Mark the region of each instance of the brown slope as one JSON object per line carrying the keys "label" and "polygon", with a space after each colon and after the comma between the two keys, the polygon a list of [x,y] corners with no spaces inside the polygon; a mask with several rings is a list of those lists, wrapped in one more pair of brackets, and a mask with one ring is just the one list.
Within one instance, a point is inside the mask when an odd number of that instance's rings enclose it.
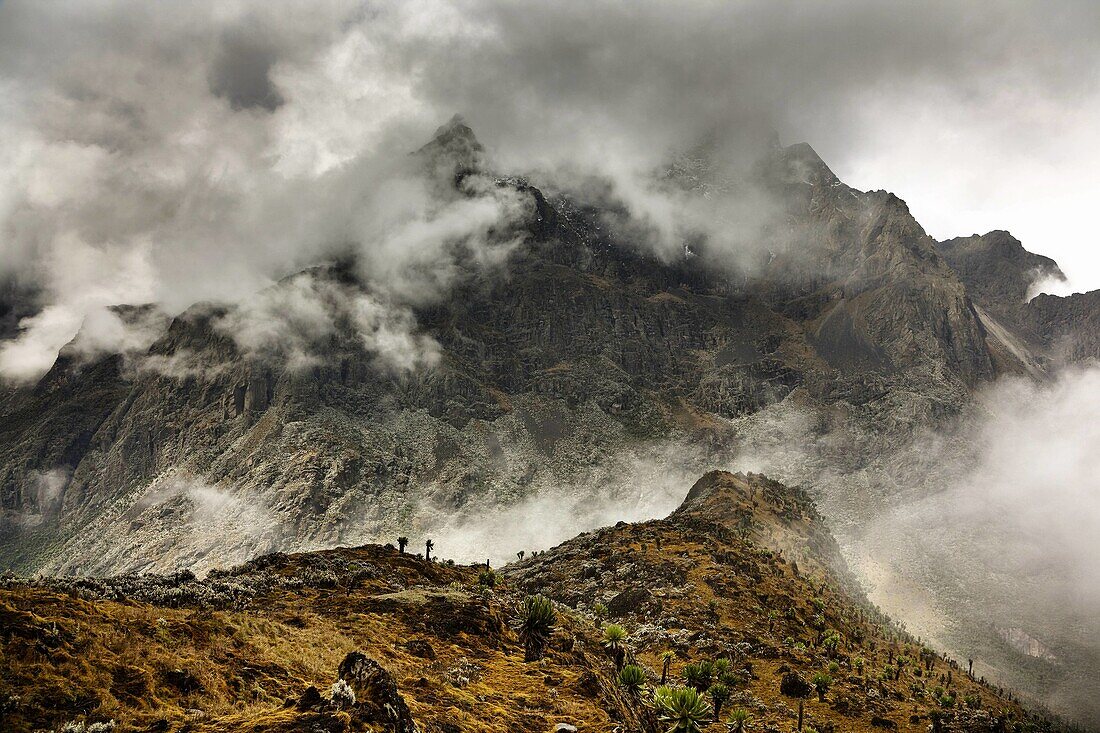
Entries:
{"label": "brown slope", "polygon": [[[760,476],[711,472],[697,482],[681,507],[667,519],[631,525],[622,524],[580,536],[505,573],[523,589],[543,592],[571,606],[588,609],[603,601],[613,620],[631,630],[638,661],[657,673],[663,652],[673,650],[679,663],[729,658],[741,680],[732,704],[750,709],[763,729],[788,730],[798,702],[780,693],[779,684],[783,675],[793,671],[807,680],[836,661],[835,683],[824,700],[807,702],[808,724],[819,730],[871,730],[892,720],[902,730],[927,730],[932,716],[943,711],[931,692],[939,686],[952,691],[960,704],[968,695],[981,710],[957,710],[946,730],[998,730],[998,720],[1021,715],[1019,706],[982,681],[970,679],[955,662],[938,657],[905,632],[903,625],[883,616],[866,601],[841,558],[836,544],[805,494]],[[820,644],[829,630],[838,632],[842,641],[834,654]],[[894,679],[882,680],[888,666],[896,670],[899,655],[911,660]],[[931,670],[918,668],[921,657],[932,664]],[[855,666],[862,659],[862,674]]]}
{"label": "brown slope", "polygon": [[[374,724],[383,699],[409,715],[382,723],[429,731],[549,731],[562,722],[586,731],[652,730],[652,714],[615,684],[616,662],[601,646],[597,602],[629,631],[626,658],[646,668],[649,689],[659,681],[663,652],[674,651],[673,679],[687,663],[723,658],[731,661],[733,697],[727,706],[751,709],[758,730],[789,730],[798,701],[779,692],[783,674],[796,673],[805,679],[835,663],[834,683],[823,699],[806,700],[806,723],[821,731],[868,731],[892,723],[902,730],[926,730],[931,712],[943,710],[930,695],[937,685],[979,707],[950,707],[944,730],[996,731],[1027,714],[1005,694],[968,677],[956,664],[930,654],[918,673],[921,645],[865,603],[839,558],[838,549],[805,494],[759,476],[714,472],[697,482],[679,509],[666,519],[590,532],[505,569],[495,590],[478,587],[480,568],[454,567],[376,546],[264,558],[199,581],[188,575],[91,580],[6,581],[0,592],[0,712],[5,730],[22,731],[76,720],[116,720],[127,729],[217,731],[364,730]],[[558,627],[541,662],[524,662],[523,648],[511,628],[524,595],[537,590],[557,600]],[[375,676],[397,685],[382,697],[381,686],[359,685],[356,706],[337,711],[308,690],[312,684],[326,694],[348,654],[356,649],[383,667]],[[912,659],[894,679],[882,677],[899,655]],[[821,644],[826,629],[841,635],[835,652]],[[1036,718],[1030,722],[1043,731],[1053,726]]]}

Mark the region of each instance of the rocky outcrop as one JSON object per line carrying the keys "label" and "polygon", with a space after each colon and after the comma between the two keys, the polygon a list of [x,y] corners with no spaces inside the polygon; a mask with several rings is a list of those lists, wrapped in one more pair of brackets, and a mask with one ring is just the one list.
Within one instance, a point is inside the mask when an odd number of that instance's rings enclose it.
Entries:
{"label": "rocky outcrop", "polygon": [[484,149],[461,115],[455,114],[448,122],[437,129],[431,141],[416,152],[415,156],[422,161],[431,177],[454,181],[459,180],[465,176],[482,170],[484,161]]}
{"label": "rocky outcrop", "polygon": [[807,682],[796,672],[791,671],[784,674],[780,683],[780,693],[786,696],[797,698],[806,698],[810,696],[813,690],[810,684]]}
{"label": "rocky outcrop", "polygon": [[784,194],[796,226],[768,267],[764,286],[781,311],[804,323],[818,352],[835,368],[846,373],[872,372],[920,374],[925,365],[933,362],[970,386],[992,376],[992,364],[984,345],[982,331],[963,284],[939,254],[933,242],[899,198],[883,191],[861,192],[842,184],[808,145],[779,149],[772,185]]}
{"label": "rocky outcrop", "polygon": [[1100,358],[1100,292],[1080,293],[1068,296],[1035,293],[1036,286],[1043,282],[1065,282],[1065,276],[1053,260],[1027,251],[1020,242],[1005,231],[994,231],[986,234],[948,240],[937,244],[944,257],[959,274],[975,301],[982,307],[994,354],[1004,359],[1004,352],[1009,352],[1010,358],[1028,365],[1027,372],[1033,374],[1040,370]]}
{"label": "rocky outcrop", "polygon": [[349,653],[341,663],[339,669],[339,678],[348,683],[355,695],[355,701],[352,708],[354,716],[371,726],[379,726],[383,729],[397,733],[419,733],[419,729],[413,719],[408,707],[400,693],[393,676],[372,659],[358,651]]}
{"label": "rocky outcrop", "polygon": [[1063,297],[1046,294],[1037,295],[1028,305],[1027,315],[1032,330],[1043,335],[1043,341],[1052,359],[1059,363],[1079,363],[1100,359],[1100,290]]}
{"label": "rocky outcrop", "polygon": [[35,315],[37,309],[37,293],[34,288],[19,282],[9,277],[0,277],[0,340],[12,338],[18,334],[20,322],[23,318]]}
{"label": "rocky outcrop", "polygon": [[1008,231],[997,230],[981,235],[974,235],[937,242],[937,248],[966,285],[972,298],[998,318],[1017,328],[1027,326],[1023,314],[1035,283],[1045,280],[1065,280],[1064,274],[1052,259],[1029,252]]}
{"label": "rocky outcrop", "polygon": [[1065,277],[1053,260],[1027,251],[1019,241],[1006,231],[997,230],[981,235],[951,239],[937,243],[937,248],[966,285],[969,294],[976,304],[978,314],[986,333],[986,342],[999,373],[1024,373],[1038,378],[1044,373],[1049,352],[1045,330],[1033,315],[1029,300],[1036,285],[1046,281],[1064,281]]}

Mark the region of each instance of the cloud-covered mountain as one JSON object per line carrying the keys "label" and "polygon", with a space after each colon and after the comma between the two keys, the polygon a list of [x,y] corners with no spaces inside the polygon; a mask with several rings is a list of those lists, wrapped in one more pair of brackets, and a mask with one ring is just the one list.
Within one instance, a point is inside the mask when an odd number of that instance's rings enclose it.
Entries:
{"label": "cloud-covered mountain", "polygon": [[[310,547],[386,536],[408,522],[430,523],[521,501],[552,486],[585,486],[584,476],[624,450],[656,440],[693,442],[700,430],[733,447],[739,430],[728,422],[783,401],[803,403],[808,414],[824,408],[875,430],[886,445],[963,408],[968,393],[1001,372],[1023,371],[1042,356],[1040,351],[1014,352],[984,325],[962,282],[900,200],[884,192],[862,193],[842,184],[806,144],[765,151],[751,179],[738,181],[777,209],[760,231],[759,260],[741,265],[701,235],[670,259],[636,246],[631,221],[608,202],[568,190],[549,197],[530,183],[483,169],[480,143],[457,118],[414,156],[446,210],[424,226],[439,226],[430,260],[412,260],[398,273],[415,292],[422,279],[431,282],[436,294],[418,301],[374,284],[372,263],[352,258],[310,268],[234,304],[197,304],[169,322],[153,308],[117,308],[111,314],[123,327],[147,336],[125,352],[104,354],[92,335],[79,334],[40,381],[7,398],[3,469],[9,562],[37,570],[102,572],[239,560],[261,549]],[[234,511],[263,513],[262,530],[235,536],[195,521],[214,491],[219,520]],[[705,162],[688,179],[681,165],[671,167],[665,181],[698,198]],[[63,486],[42,499],[38,476],[65,475]]]}
{"label": "cloud-covered mountain", "polygon": [[[1098,719],[1097,693],[1079,680],[1100,678],[1093,584],[1100,491],[1091,455],[1100,294],[1045,295],[1064,273],[1005,231],[934,241],[954,233],[984,199],[1018,201],[1030,245],[1052,253],[1087,217],[1097,72],[1096,3],[894,4],[847,0],[816,8],[773,2],[676,4],[542,3],[329,0],[273,14],[268,3],[199,2],[172,8],[121,0],[60,4],[0,2],[0,404],[0,568],[52,573],[209,569],[271,550],[320,548],[428,531],[445,534],[456,558],[503,558],[601,524],[659,516],[678,504],[683,486],[711,467],[754,470],[810,489],[873,599],[949,650],[978,650],[978,666],[1084,719]],[[842,177],[807,144],[779,145],[773,134],[813,141]],[[906,183],[899,196],[857,187]],[[1037,208],[1061,213],[1035,225]]]}
{"label": "cloud-covered mountain", "polygon": [[1047,381],[1061,366],[1090,354],[1088,296],[1024,300],[1033,282],[1058,270],[1001,232],[940,244],[928,237],[900,199],[886,192],[861,192],[842,183],[808,145],[765,147],[742,179],[721,178],[703,152],[677,158],[656,174],[659,184],[694,203],[735,192],[767,203],[757,221],[755,248],[737,259],[702,231],[687,237],[676,254],[639,245],[638,222],[600,188],[547,186],[492,170],[472,130],[458,117],[408,160],[409,180],[437,202],[407,242],[433,242],[426,259],[411,258],[381,281],[376,263],[350,254],[299,272],[234,303],[200,303],[171,318],[153,306],[118,306],[110,315],[130,338],[124,351],[108,351],[96,331],[76,335],[44,378],[6,393],[0,450],[4,564],[23,571],[96,574],[218,566],[265,552],[360,544],[414,531],[444,533],[461,558],[508,557],[519,548],[553,543],[599,523],[658,515],[676,504],[678,487],[704,467],[758,467],[810,485],[851,553],[872,551],[881,531],[863,532],[900,507],[933,493],[926,479],[910,480],[922,460],[956,461],[954,452],[927,450],[928,434],[947,434],[974,414],[975,399],[1002,376]]}

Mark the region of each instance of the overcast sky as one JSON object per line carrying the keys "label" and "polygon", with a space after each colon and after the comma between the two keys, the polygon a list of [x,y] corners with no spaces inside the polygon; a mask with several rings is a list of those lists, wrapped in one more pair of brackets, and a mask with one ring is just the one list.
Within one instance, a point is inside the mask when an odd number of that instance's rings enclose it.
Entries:
{"label": "overcast sky", "polygon": [[401,158],[455,112],[464,113],[503,171],[606,175],[620,198],[659,229],[680,208],[651,195],[644,180],[674,150],[717,139],[734,160],[758,150],[763,130],[777,130],[784,142],[809,141],[845,181],[861,189],[888,188],[907,200],[918,218],[938,239],[1006,227],[1034,250],[1057,258],[1078,288],[1100,288],[1100,261],[1090,208],[1098,191],[1096,130],[1100,128],[1100,2],[835,1],[655,2],[600,0],[518,3],[501,0],[323,0],[307,3],[231,0],[166,3],[108,0],[55,3],[0,1],[0,275],[38,287],[44,308],[17,344],[0,347],[0,372],[34,375],[92,312],[117,302],[156,302],[176,311],[199,299],[237,299],[350,243],[389,281],[410,259],[420,267],[440,250],[433,238],[486,226],[485,216],[512,212],[514,202],[487,201],[481,208],[441,213],[420,193],[392,184]]}

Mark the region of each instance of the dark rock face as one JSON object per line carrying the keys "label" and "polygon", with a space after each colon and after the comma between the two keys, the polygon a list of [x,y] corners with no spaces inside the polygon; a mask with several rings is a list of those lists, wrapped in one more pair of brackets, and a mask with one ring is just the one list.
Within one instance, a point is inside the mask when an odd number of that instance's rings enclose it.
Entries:
{"label": "dark rock face", "polygon": [[0,278],[0,339],[12,338],[18,333],[20,320],[35,314],[36,310],[36,292],[31,288],[8,278]]}
{"label": "dark rock face", "polygon": [[1065,280],[1055,261],[1026,251],[1020,242],[1005,231],[993,231],[983,235],[957,238],[938,243],[937,247],[947,261],[965,283],[986,333],[986,343],[999,372],[1026,373],[1038,377],[1044,371],[1047,351],[1043,329],[1033,317],[1028,299],[1035,284],[1044,280]]}
{"label": "dark rock face", "polygon": [[885,373],[911,371],[922,362],[932,361],[944,365],[967,385],[992,376],[993,368],[964,287],[900,198],[882,191],[862,193],[840,183],[810,147],[803,145],[777,150],[770,184],[782,193],[797,224],[788,242],[767,267],[764,287],[781,312],[802,322],[827,361],[841,369]]}
{"label": "dark rock face", "polygon": [[324,705],[324,701],[318,689],[311,684],[303,693],[295,704],[299,710],[312,710],[320,707]]}
{"label": "dark rock face", "polygon": [[[1065,281],[1065,276],[1053,260],[1026,251],[1021,243],[1006,231],[993,232],[940,242],[937,246],[965,284],[972,298],[986,312],[985,321],[992,341],[999,341],[1013,351],[1029,350],[1034,356],[1036,363],[1055,366],[1100,358],[1100,294],[1093,292],[1065,297],[1043,294],[1028,299],[1035,284],[1044,280]],[[998,348],[995,342],[991,347],[996,357]]]}
{"label": "dark rock face", "polygon": [[1050,278],[1065,280],[1064,275],[1056,263],[1049,258],[1028,252],[1019,241],[1006,231],[996,230],[983,235],[957,238],[939,242],[936,247],[966,285],[971,298],[998,317],[1015,326],[1025,325],[1020,317],[1028,299],[1029,291],[1037,281]]}
{"label": "dark rock face", "polygon": [[612,617],[619,617],[639,612],[653,604],[655,600],[649,590],[643,587],[629,588],[612,598],[607,604],[608,614]]}
{"label": "dark rock face", "polygon": [[1100,358],[1100,290],[1063,297],[1044,294],[1034,298],[1028,305],[1028,314],[1032,331],[1043,334],[1043,341],[1050,351],[1052,358],[1062,363],[1076,363]]}
{"label": "dark rock face", "polygon": [[444,173],[443,178],[457,179],[482,169],[483,165],[484,149],[462,117],[456,113],[448,122],[437,129],[432,140],[416,153],[432,174]]}

